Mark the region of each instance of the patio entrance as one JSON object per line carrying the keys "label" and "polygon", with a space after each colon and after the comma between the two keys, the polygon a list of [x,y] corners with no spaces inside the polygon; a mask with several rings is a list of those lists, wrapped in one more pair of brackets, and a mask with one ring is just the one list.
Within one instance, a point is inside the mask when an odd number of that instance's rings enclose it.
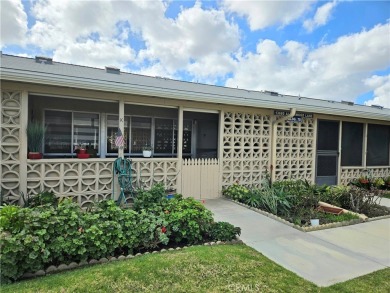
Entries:
{"label": "patio entrance", "polygon": [[192,197],[196,199],[208,199],[215,198],[219,197],[219,185],[220,180],[219,175],[219,164],[218,159],[209,159],[202,158],[198,159],[184,159],[182,166],[182,194],[187,197]]}
{"label": "patio entrance", "polygon": [[318,120],[317,148],[316,171],[316,184],[321,185],[325,184],[330,185],[337,185],[338,179],[337,173],[338,175],[339,141],[339,121],[323,120]]}

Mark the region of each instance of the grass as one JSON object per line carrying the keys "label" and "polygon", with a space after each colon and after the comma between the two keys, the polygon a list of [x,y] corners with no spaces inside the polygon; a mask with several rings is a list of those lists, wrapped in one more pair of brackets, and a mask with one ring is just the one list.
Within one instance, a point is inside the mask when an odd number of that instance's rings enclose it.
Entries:
{"label": "grass", "polygon": [[390,268],[386,269],[349,281],[325,288],[318,287],[271,261],[251,248],[244,245],[220,245],[218,246],[198,246],[178,251],[146,255],[129,260],[88,267],[31,280],[23,281],[14,284],[2,286],[1,293],[12,292],[390,292]]}
{"label": "grass", "polygon": [[386,192],[388,193],[384,193],[382,196],[385,198],[390,199],[390,192]]}

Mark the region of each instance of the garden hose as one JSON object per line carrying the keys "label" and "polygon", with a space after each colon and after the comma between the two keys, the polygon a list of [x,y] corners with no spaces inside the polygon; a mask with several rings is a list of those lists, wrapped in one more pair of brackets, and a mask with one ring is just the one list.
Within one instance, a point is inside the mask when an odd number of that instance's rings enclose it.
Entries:
{"label": "garden hose", "polygon": [[132,162],[130,159],[124,158],[118,158],[114,161],[113,168],[113,187],[112,198],[115,199],[115,186],[114,181],[115,175],[116,173],[118,177],[118,181],[120,189],[120,194],[118,198],[117,203],[119,204],[123,201],[126,205],[127,201],[125,195],[125,193],[131,193],[133,192],[132,183]]}

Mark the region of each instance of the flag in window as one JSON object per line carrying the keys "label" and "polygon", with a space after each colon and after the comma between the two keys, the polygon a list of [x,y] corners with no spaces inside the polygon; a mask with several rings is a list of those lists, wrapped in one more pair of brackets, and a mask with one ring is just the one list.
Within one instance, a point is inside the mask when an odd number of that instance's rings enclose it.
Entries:
{"label": "flag in window", "polygon": [[123,146],[124,142],[124,139],[120,128],[118,126],[118,131],[116,135],[115,144],[116,148],[117,147]]}

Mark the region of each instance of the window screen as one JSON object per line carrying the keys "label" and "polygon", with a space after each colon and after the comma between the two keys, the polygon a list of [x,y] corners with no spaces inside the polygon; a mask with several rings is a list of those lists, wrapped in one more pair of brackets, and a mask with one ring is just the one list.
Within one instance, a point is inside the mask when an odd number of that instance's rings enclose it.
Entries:
{"label": "window screen", "polygon": [[152,122],[151,118],[137,117],[131,117],[131,153],[142,153],[143,147],[146,146],[151,146],[151,132]]}
{"label": "window screen", "polygon": [[390,127],[388,126],[382,125],[368,124],[367,143],[367,166],[380,166],[389,165],[389,155],[390,133]]}
{"label": "window screen", "polygon": [[342,122],[342,139],[341,162],[341,166],[362,166],[363,137],[363,123]]}
{"label": "window screen", "polygon": [[335,121],[332,121],[320,120],[318,126],[318,135],[317,150],[338,150],[339,125],[339,122]]}
{"label": "window screen", "polygon": [[45,135],[45,153],[52,153],[50,154],[59,153],[70,153],[73,151],[71,143],[72,133],[72,112],[54,111],[45,111],[45,124],[47,128]]}
{"label": "window screen", "polygon": [[318,155],[317,160],[317,176],[336,176],[337,174],[337,156],[333,155]]}

